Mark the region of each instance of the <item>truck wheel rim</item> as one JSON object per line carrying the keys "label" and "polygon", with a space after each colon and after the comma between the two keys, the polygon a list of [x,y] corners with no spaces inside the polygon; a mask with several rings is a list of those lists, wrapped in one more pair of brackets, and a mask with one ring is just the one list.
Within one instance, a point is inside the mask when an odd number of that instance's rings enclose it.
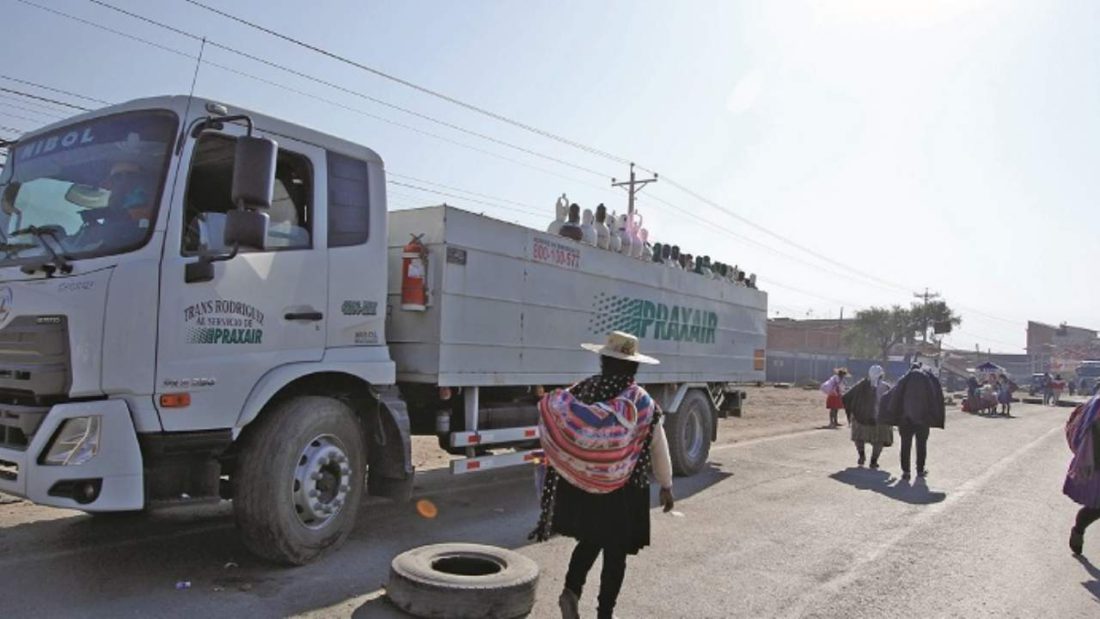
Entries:
{"label": "truck wheel rim", "polygon": [[341,442],[333,435],[321,435],[308,442],[297,459],[292,489],[297,517],[303,526],[312,529],[321,529],[337,516],[345,504],[351,488],[351,470],[348,458]]}
{"label": "truck wheel rim", "polygon": [[692,407],[688,412],[688,416],[684,434],[684,443],[685,451],[693,461],[698,458],[702,448],[703,433],[702,422],[700,415],[696,407]]}

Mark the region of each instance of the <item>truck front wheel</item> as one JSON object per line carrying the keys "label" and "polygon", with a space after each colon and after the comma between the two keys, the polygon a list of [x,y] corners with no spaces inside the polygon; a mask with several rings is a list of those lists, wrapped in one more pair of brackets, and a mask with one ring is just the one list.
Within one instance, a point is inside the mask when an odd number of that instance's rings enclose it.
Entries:
{"label": "truck front wheel", "polygon": [[669,449],[674,473],[681,476],[690,476],[699,472],[708,460],[711,438],[711,425],[713,421],[710,404],[705,396],[696,390],[689,390],[675,413],[668,414],[665,419]]}
{"label": "truck front wheel", "polygon": [[365,480],[365,448],[362,430],[351,409],[341,401],[327,397],[303,396],[282,402],[262,416],[244,439],[234,482],[234,512],[244,543],[253,553],[276,562],[299,565],[312,561],[341,544],[354,527]]}

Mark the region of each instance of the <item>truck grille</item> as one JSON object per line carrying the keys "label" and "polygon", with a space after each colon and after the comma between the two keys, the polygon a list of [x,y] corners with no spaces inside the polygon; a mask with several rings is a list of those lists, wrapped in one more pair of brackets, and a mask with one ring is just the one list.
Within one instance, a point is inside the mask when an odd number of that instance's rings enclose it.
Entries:
{"label": "truck grille", "polygon": [[65,400],[71,385],[71,369],[67,321],[64,316],[19,316],[0,331],[0,447],[25,450],[52,404]]}
{"label": "truck grille", "polygon": [[71,385],[71,369],[67,321],[64,316],[19,316],[0,331],[0,402],[29,406],[49,404],[65,398]]}
{"label": "truck grille", "polygon": [[21,450],[25,450],[33,436],[49,411],[51,407],[31,407],[0,404],[0,447]]}

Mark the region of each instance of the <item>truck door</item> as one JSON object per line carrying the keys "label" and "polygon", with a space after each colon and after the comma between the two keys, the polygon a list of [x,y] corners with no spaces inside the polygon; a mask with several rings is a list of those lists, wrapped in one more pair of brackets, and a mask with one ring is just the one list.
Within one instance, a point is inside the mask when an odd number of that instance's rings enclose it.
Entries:
{"label": "truck door", "polygon": [[[234,208],[230,196],[234,158],[234,126],[227,126],[225,132],[205,132],[187,145],[175,194],[162,268],[157,363],[157,402],[165,431],[232,428],[248,394],[264,374],[283,364],[320,360],[324,352],[327,288],[326,228],[324,213],[325,163],[323,149],[274,135],[279,147],[274,195],[265,251],[242,249],[235,258],[215,263],[215,276],[211,282],[185,282],[185,265],[196,261],[199,252],[224,250],[225,213]],[[190,404],[162,401],[161,394],[189,393]]]}

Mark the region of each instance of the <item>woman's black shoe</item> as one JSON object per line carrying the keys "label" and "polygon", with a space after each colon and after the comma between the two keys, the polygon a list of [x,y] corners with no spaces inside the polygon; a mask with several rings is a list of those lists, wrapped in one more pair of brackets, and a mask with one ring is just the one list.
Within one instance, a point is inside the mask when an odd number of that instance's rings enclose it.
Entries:
{"label": "woman's black shoe", "polygon": [[1071,529],[1071,533],[1069,541],[1069,546],[1074,555],[1081,555],[1083,550],[1083,533],[1077,531],[1076,527]]}

